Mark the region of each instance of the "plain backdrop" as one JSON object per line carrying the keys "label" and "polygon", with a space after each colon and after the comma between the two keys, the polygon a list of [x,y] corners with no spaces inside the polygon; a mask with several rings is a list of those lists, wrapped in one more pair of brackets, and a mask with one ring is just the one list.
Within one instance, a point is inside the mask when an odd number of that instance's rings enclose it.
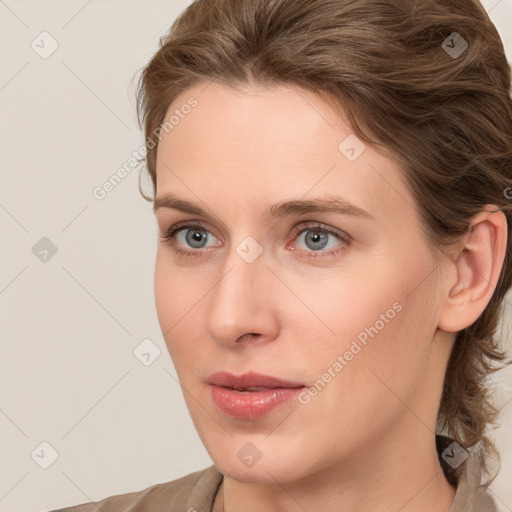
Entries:
{"label": "plain backdrop", "polygon": [[[206,467],[212,463],[191,422],[156,318],[152,279],[158,232],[150,204],[142,199],[137,190],[139,171],[135,168],[101,200],[92,192],[128,161],[144,140],[135,120],[134,77],[158,47],[158,39],[190,1],[181,0],[121,1],[76,0],[58,1],[0,0],[0,38],[3,62],[0,70],[1,148],[0,224],[1,228],[0,307],[0,512],[39,512],[142,489]],[[502,409],[501,428],[493,435],[502,452],[502,471],[491,488],[503,511],[512,511],[512,397],[511,374],[507,370],[495,383],[496,404]],[[488,0],[483,3],[497,26],[512,60],[512,0]],[[509,348],[508,319],[501,331]],[[506,305],[507,320],[510,316],[510,298]],[[149,193],[149,180],[142,180]]]}

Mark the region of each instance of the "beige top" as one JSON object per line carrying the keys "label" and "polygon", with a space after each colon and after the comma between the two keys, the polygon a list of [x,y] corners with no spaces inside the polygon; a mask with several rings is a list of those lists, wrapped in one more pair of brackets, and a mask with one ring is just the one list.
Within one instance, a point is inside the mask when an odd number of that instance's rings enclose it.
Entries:
{"label": "beige top", "polygon": [[[223,474],[213,465],[207,468],[166,483],[156,484],[141,491],[112,496],[95,503],[88,503],[56,510],[51,512],[200,512],[211,512],[217,491],[222,481]],[[499,512],[491,497],[480,484],[481,473],[478,461],[473,453],[469,451],[469,456],[464,463],[453,503],[448,512]]]}

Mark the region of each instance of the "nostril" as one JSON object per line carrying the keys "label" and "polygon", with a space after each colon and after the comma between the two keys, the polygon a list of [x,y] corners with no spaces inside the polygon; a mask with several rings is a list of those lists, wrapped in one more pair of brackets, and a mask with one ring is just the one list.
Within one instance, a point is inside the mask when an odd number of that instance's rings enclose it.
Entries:
{"label": "nostril", "polygon": [[246,333],[238,338],[237,341],[237,342],[241,342],[250,340],[253,336],[256,337],[260,335],[257,333]]}

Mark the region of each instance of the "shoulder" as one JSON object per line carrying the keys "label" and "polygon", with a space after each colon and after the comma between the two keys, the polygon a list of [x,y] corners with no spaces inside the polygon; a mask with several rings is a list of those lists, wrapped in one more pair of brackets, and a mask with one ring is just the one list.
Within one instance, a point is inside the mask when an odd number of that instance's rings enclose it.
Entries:
{"label": "shoulder", "polygon": [[139,512],[161,510],[187,512],[188,508],[195,509],[199,512],[210,512],[214,498],[223,476],[216,467],[213,465],[205,469],[194,472],[170,482],[156,484],[137,492],[110,496],[98,502],[90,502],[54,510],[50,512]]}

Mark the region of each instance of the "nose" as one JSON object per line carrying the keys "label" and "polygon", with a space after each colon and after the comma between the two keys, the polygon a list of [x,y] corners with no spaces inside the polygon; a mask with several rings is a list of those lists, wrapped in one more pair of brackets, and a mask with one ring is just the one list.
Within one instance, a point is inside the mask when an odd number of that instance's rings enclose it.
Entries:
{"label": "nose", "polygon": [[243,345],[268,342],[277,337],[279,329],[279,322],[277,310],[277,287],[279,282],[266,265],[263,254],[250,264],[237,254],[234,249],[223,267],[223,271],[209,296],[209,300],[205,324],[205,329],[208,336],[218,344],[234,348]]}

